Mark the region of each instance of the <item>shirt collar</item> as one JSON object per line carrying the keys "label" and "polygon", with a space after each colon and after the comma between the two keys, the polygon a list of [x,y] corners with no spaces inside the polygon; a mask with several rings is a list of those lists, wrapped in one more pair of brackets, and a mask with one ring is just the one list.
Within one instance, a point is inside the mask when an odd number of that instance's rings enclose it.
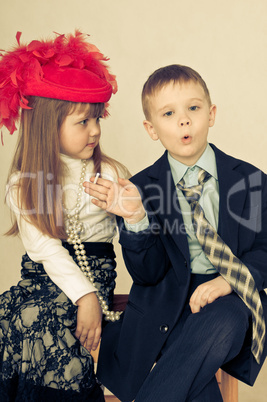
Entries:
{"label": "shirt collar", "polygon": [[184,176],[188,169],[192,169],[196,166],[206,171],[217,180],[218,179],[215,154],[213,150],[208,143],[205,150],[199,159],[194,165],[189,167],[175,159],[171,156],[168,151],[168,159],[175,184],[177,184]]}

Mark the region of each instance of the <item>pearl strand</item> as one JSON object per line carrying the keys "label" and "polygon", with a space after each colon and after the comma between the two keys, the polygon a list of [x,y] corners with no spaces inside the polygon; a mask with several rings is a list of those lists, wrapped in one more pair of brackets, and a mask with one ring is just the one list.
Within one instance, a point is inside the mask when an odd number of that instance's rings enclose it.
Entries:
{"label": "pearl strand", "polygon": [[[83,229],[83,224],[79,220],[79,215],[81,203],[81,199],[83,192],[83,184],[85,177],[86,172],[87,160],[82,160],[82,166],[81,175],[78,188],[77,199],[76,205],[74,209],[74,214],[72,218],[70,214],[66,214],[67,222],[67,227],[66,232],[68,236],[67,241],[68,243],[73,245],[80,269],[92,284],[94,286],[94,278],[89,265],[84,247],[81,241],[80,235]],[[98,298],[105,320],[110,321],[116,321],[120,319],[121,312],[109,311],[108,306],[106,302],[97,290],[96,294]]]}

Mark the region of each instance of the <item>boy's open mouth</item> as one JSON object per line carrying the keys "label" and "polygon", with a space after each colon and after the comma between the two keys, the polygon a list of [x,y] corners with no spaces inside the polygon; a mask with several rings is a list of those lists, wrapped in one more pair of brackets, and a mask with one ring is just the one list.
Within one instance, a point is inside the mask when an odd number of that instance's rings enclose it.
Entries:
{"label": "boy's open mouth", "polygon": [[184,135],[182,138],[182,142],[186,144],[190,143],[192,138],[190,135]]}

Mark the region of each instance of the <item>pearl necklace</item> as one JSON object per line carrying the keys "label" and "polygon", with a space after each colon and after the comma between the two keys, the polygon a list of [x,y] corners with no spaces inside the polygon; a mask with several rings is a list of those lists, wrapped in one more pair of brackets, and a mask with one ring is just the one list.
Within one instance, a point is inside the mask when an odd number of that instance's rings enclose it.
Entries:
{"label": "pearl necklace", "polygon": [[[88,279],[94,286],[94,281],[93,274],[90,269],[85,250],[81,240],[80,235],[83,229],[83,224],[79,220],[80,207],[81,197],[83,193],[83,183],[85,178],[86,168],[88,160],[82,160],[82,166],[81,175],[78,188],[77,199],[76,204],[74,210],[74,215],[72,216],[69,214],[66,215],[67,221],[67,227],[66,232],[68,236],[67,241],[70,244],[72,244],[75,251],[75,255],[77,256],[78,264],[81,270]],[[105,320],[110,321],[116,321],[120,319],[121,312],[108,311],[108,306],[106,302],[97,290],[96,294],[98,298]]]}

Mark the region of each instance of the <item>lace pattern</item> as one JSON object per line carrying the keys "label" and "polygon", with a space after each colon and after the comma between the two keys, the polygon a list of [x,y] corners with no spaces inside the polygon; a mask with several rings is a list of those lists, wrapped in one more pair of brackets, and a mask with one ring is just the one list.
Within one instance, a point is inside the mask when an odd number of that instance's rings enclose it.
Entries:
{"label": "lace pattern", "polygon": [[[94,374],[94,363],[91,355],[74,336],[76,325],[76,318],[77,308],[68,298],[49,278],[42,265],[33,262],[26,253],[22,258],[21,281],[0,296],[0,401],[7,401],[16,400],[15,395],[19,396],[19,400],[31,401],[40,400],[40,388],[49,393],[49,400],[53,400],[53,394],[55,394],[55,400],[68,400],[85,400],[104,401],[103,396]],[[101,257],[91,256],[89,262],[95,276],[95,285],[103,297],[111,304],[116,276],[114,259],[106,256]],[[97,399],[89,397],[90,392],[98,394]],[[98,385],[99,390],[95,392]]]}

